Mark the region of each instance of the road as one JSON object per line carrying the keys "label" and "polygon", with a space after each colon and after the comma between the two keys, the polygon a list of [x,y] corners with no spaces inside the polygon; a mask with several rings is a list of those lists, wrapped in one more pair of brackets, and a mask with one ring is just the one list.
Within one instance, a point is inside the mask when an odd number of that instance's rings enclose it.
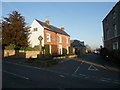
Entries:
{"label": "road", "polygon": [[[9,60],[3,61],[3,66],[2,70],[3,74],[3,78],[2,82],[3,88],[57,88],[61,90],[66,90],[66,88],[120,88],[119,73],[119,71],[113,71],[116,69],[107,69],[105,68],[99,63],[92,65],[97,61],[90,63],[90,62],[89,58],[88,60],[86,58],[88,57],[93,60],[94,59],[98,57],[100,57],[96,55],[87,55],[86,57],[80,58],[63,60],[60,64],[50,67],[45,68],[29,66],[16,63],[12,62]],[[89,62],[87,61],[89,60]]]}

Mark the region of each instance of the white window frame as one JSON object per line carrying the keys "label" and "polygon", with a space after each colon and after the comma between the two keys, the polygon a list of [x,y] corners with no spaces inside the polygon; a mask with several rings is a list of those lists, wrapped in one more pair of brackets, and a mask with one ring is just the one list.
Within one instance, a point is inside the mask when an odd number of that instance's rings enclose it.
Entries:
{"label": "white window frame", "polygon": [[66,42],[68,45],[68,38],[66,38]]}
{"label": "white window frame", "polygon": [[113,50],[117,50],[118,48],[118,42],[114,42],[113,45]]}
{"label": "white window frame", "polygon": [[62,37],[61,36],[57,36],[59,37],[59,43],[62,43]]}
{"label": "white window frame", "polygon": [[46,33],[46,40],[47,42],[51,42],[51,40],[50,35],[51,37],[50,33]]}

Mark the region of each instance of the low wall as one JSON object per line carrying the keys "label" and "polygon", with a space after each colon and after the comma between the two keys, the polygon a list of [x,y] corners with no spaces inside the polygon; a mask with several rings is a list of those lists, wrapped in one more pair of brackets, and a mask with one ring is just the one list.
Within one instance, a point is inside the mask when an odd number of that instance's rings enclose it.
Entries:
{"label": "low wall", "polygon": [[26,51],[22,50],[16,51],[18,50],[14,51],[16,50],[4,50],[4,57],[12,56],[16,58],[37,58],[37,56],[39,53],[39,51]]}
{"label": "low wall", "polygon": [[[10,56],[16,58],[37,58],[37,56],[38,56],[40,52],[38,51],[31,51],[17,50],[4,50],[4,57],[6,57]],[[66,58],[66,56],[62,56],[60,57],[56,57],[53,59],[62,59]],[[67,58],[73,58],[78,56],[76,55],[71,55],[67,56]]]}
{"label": "low wall", "polygon": [[4,50],[4,57],[12,56],[15,55],[15,50]]}

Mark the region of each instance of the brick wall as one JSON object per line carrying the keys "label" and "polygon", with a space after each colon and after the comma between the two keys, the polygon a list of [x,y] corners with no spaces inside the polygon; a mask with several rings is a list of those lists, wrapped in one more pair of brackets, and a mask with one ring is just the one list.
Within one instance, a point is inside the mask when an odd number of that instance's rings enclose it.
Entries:
{"label": "brick wall", "polygon": [[[51,50],[52,54],[57,53],[58,53],[58,45],[62,45],[62,48],[65,48],[70,46],[70,37],[66,35],[61,34],[53,32],[48,30],[44,30],[44,44],[52,45],[51,46]],[[46,37],[47,33],[51,34],[50,35],[51,41],[49,42],[47,42]],[[59,43],[59,39],[58,36],[61,36],[62,38],[62,43]],[[66,38],[68,38],[68,43],[66,43]]]}

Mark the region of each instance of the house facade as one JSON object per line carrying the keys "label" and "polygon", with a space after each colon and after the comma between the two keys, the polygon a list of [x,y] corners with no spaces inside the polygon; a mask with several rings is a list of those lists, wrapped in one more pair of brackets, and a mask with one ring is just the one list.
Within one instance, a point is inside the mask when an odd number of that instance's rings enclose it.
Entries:
{"label": "house facade", "polygon": [[41,37],[43,38],[41,43],[44,48],[45,45],[49,45],[49,53],[52,54],[61,54],[64,52],[62,51],[64,47],[67,51],[68,54],[69,52],[68,48],[70,45],[70,35],[68,35],[65,31],[63,26],[60,28],[58,28],[54,26],[50,25],[50,23],[49,19],[45,19],[47,20],[44,22],[38,21],[40,20],[35,19],[31,25],[29,38],[30,46],[32,47],[36,46],[40,44],[40,41],[38,39],[39,36],[43,36]]}
{"label": "house facade", "polygon": [[103,37],[104,41],[103,39],[104,43],[104,47],[108,49],[109,50],[113,50],[120,49],[120,1],[116,3],[116,4],[104,19],[102,22],[103,22]]}
{"label": "house facade", "polygon": [[86,53],[86,48],[83,41],[82,42],[78,40],[71,40],[71,46],[75,48],[75,54],[78,55],[85,55]]}

